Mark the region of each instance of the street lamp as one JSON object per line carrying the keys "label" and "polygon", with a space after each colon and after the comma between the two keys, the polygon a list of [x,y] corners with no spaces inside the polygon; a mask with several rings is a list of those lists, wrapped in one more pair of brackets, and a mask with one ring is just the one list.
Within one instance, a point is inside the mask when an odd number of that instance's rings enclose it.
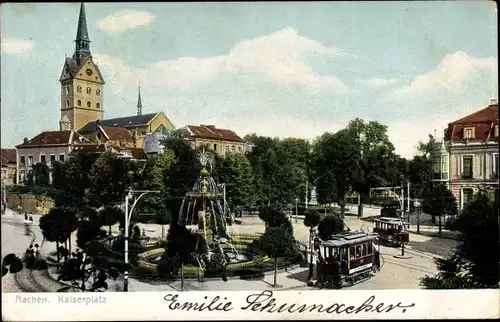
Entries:
{"label": "street lamp", "polygon": [[[129,189],[127,194],[125,198],[125,239],[125,247],[124,251],[125,261],[125,266],[126,266],[124,274],[124,292],[128,292],[128,262],[129,264],[128,257],[128,245],[129,231],[129,227],[131,216],[136,205],[139,200],[145,195],[149,193],[158,193],[161,191],[151,190],[135,190]],[[129,212],[129,200],[132,198],[134,193],[141,193],[134,201]]]}

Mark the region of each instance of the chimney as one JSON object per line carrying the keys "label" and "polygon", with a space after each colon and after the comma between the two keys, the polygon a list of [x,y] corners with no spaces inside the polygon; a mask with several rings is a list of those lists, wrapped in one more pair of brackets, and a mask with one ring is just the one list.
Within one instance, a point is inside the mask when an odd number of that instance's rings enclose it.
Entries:
{"label": "chimney", "polygon": [[24,145],[25,144],[28,143],[28,139],[26,136],[23,140]]}
{"label": "chimney", "polygon": [[496,98],[492,98],[491,100],[490,98],[490,105],[494,105],[498,104],[498,100]]}

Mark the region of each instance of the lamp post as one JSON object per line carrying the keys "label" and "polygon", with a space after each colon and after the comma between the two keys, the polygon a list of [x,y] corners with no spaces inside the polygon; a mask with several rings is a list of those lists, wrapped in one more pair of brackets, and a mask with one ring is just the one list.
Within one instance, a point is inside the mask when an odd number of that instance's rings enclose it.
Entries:
{"label": "lamp post", "polygon": [[[125,243],[124,252],[125,262],[126,266],[124,274],[124,292],[128,292],[128,262],[129,264],[128,257],[128,247],[129,231],[129,227],[131,216],[136,205],[139,200],[145,195],[149,193],[158,193],[161,191],[149,190],[135,190],[129,189],[127,194],[125,198],[125,233],[124,231],[125,237]],[[129,201],[133,196],[134,193],[141,193],[134,201],[129,211]]]}

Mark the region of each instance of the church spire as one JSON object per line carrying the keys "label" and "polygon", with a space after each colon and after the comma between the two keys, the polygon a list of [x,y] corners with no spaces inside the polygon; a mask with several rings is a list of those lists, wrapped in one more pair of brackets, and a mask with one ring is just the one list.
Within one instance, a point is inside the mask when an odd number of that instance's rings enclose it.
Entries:
{"label": "church spire", "polygon": [[79,62],[91,55],[90,48],[90,41],[89,39],[86,18],[84,3],[82,2],[81,4],[79,17],[76,37],[75,42],[75,51],[73,57],[79,61]]}
{"label": "church spire", "polygon": [[137,111],[137,115],[142,115],[142,103],[140,90],[140,86],[139,84],[138,91],[138,96]]}

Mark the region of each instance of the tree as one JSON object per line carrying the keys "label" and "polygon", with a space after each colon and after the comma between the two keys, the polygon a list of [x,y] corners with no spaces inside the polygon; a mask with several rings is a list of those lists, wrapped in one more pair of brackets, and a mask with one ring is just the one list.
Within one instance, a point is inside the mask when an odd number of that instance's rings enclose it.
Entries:
{"label": "tree", "polygon": [[55,203],[56,207],[74,208],[79,209],[86,206],[86,202],[84,197],[85,191],[90,185],[89,173],[92,166],[95,161],[95,156],[80,153],[71,158],[62,165],[62,176],[58,178],[55,178],[56,182],[54,182],[55,186],[59,191],[55,199]]}
{"label": "tree", "polygon": [[218,182],[225,183],[226,185],[226,199],[233,209],[239,207],[250,207],[254,205],[255,201],[255,188],[251,164],[245,155],[238,153],[227,153],[224,158],[221,158],[217,165],[214,177],[216,177]]}
{"label": "tree", "polygon": [[321,136],[315,143],[313,150],[313,163],[315,182],[319,199],[325,203],[332,200],[333,195],[336,201],[341,205],[341,217],[344,218],[345,208],[345,196],[347,192],[351,191],[359,181],[361,152],[360,154],[360,141],[353,131],[345,129],[334,134],[326,133]]}
{"label": "tree", "polygon": [[[422,203],[422,208],[423,212],[428,214],[432,216],[432,221],[434,222],[436,216],[440,216],[446,215],[455,216],[458,212],[457,203],[455,198],[452,192],[444,185],[444,184],[440,183],[433,186],[424,196]],[[440,219],[439,232],[441,235],[441,221]]]}
{"label": "tree", "polygon": [[322,240],[326,240],[330,239],[332,235],[340,233],[344,231],[344,224],[342,220],[339,216],[335,214],[336,215],[330,215],[326,216],[323,220],[322,219],[318,226],[318,235]]}
{"label": "tree", "polygon": [[269,227],[266,231],[260,238],[259,246],[266,254],[274,259],[274,278],[273,287],[277,287],[277,277],[278,261],[278,257],[282,257],[293,256],[294,252],[294,248],[295,242],[294,236],[286,228],[277,226],[279,227]]}
{"label": "tree", "polygon": [[65,182],[63,164],[59,162],[55,161],[51,163],[52,184],[52,186],[56,189],[63,190],[64,188],[64,180]]}
{"label": "tree", "polygon": [[499,281],[499,274],[500,270],[499,261],[499,256],[500,252],[499,245],[498,201],[491,202],[485,193],[479,192],[465,207],[456,220],[455,224],[462,235],[462,240],[455,251],[453,255],[444,260],[437,261],[439,273],[433,277],[428,276],[421,280],[421,284],[427,288],[497,288]]}
{"label": "tree", "polygon": [[99,212],[100,225],[107,226],[109,226],[109,234],[111,237],[111,226],[119,222],[121,218],[125,216],[124,212],[120,209],[115,207],[110,206],[106,206],[101,210]]}
{"label": "tree", "polygon": [[364,120],[357,118],[349,122],[347,129],[360,141],[362,157],[360,164],[361,174],[355,188],[357,192],[365,194],[368,193],[371,187],[386,186],[390,183],[391,172],[393,171],[397,159],[394,150],[394,145],[390,142],[387,131],[387,126],[374,121],[365,122]]}
{"label": "tree", "polygon": [[90,181],[90,186],[86,191],[85,196],[91,206],[97,207],[109,205],[121,202],[123,201],[126,193],[126,187],[130,185],[131,181],[129,175],[130,166],[128,161],[118,158],[116,154],[112,152],[106,152],[101,155],[98,158],[92,166],[89,177]]}
{"label": "tree", "polygon": [[34,181],[37,185],[48,185],[50,181],[50,170],[46,163],[44,162],[40,162],[38,163],[37,163],[33,166],[32,173]]}
{"label": "tree", "polygon": [[79,222],[77,233],[77,243],[78,247],[84,250],[87,249],[89,243],[93,241],[106,234],[103,230],[101,233],[101,222],[94,220],[85,220]]}
{"label": "tree", "polygon": [[58,290],[58,292],[64,292],[70,290],[74,291],[79,290],[85,292],[100,292],[105,291],[108,287],[107,279],[111,279],[116,280],[120,273],[131,268],[130,265],[122,262],[112,262],[101,254],[105,251],[102,244],[90,242],[85,253],[78,251],[71,254],[71,258],[65,263],[62,273],[58,277],[58,281],[62,283],[62,281],[70,281],[65,286]]}
{"label": "tree", "polygon": [[175,163],[175,157],[173,153],[170,149],[164,149],[163,154],[159,155],[156,157],[151,158],[147,161],[143,171],[142,181],[140,186],[142,190],[148,190],[159,191],[159,193],[151,193],[144,196],[140,204],[140,209],[147,212],[165,213],[167,208],[167,200],[169,193],[169,188],[166,184],[166,178],[167,170]]}
{"label": "tree", "polygon": [[[58,207],[50,209],[49,213],[41,217],[40,220],[39,226],[41,230],[44,237],[47,241],[56,242],[56,247],[59,251],[59,243],[63,243],[69,240],[69,251],[71,248],[71,234],[77,227],[78,222],[75,212],[68,208],[56,208]],[[59,260],[59,254],[58,256],[58,262]]]}
{"label": "tree", "polygon": [[5,256],[2,260],[2,277],[6,275],[8,273],[14,274],[20,272],[23,268],[23,264],[21,259],[14,254],[10,253]]}

